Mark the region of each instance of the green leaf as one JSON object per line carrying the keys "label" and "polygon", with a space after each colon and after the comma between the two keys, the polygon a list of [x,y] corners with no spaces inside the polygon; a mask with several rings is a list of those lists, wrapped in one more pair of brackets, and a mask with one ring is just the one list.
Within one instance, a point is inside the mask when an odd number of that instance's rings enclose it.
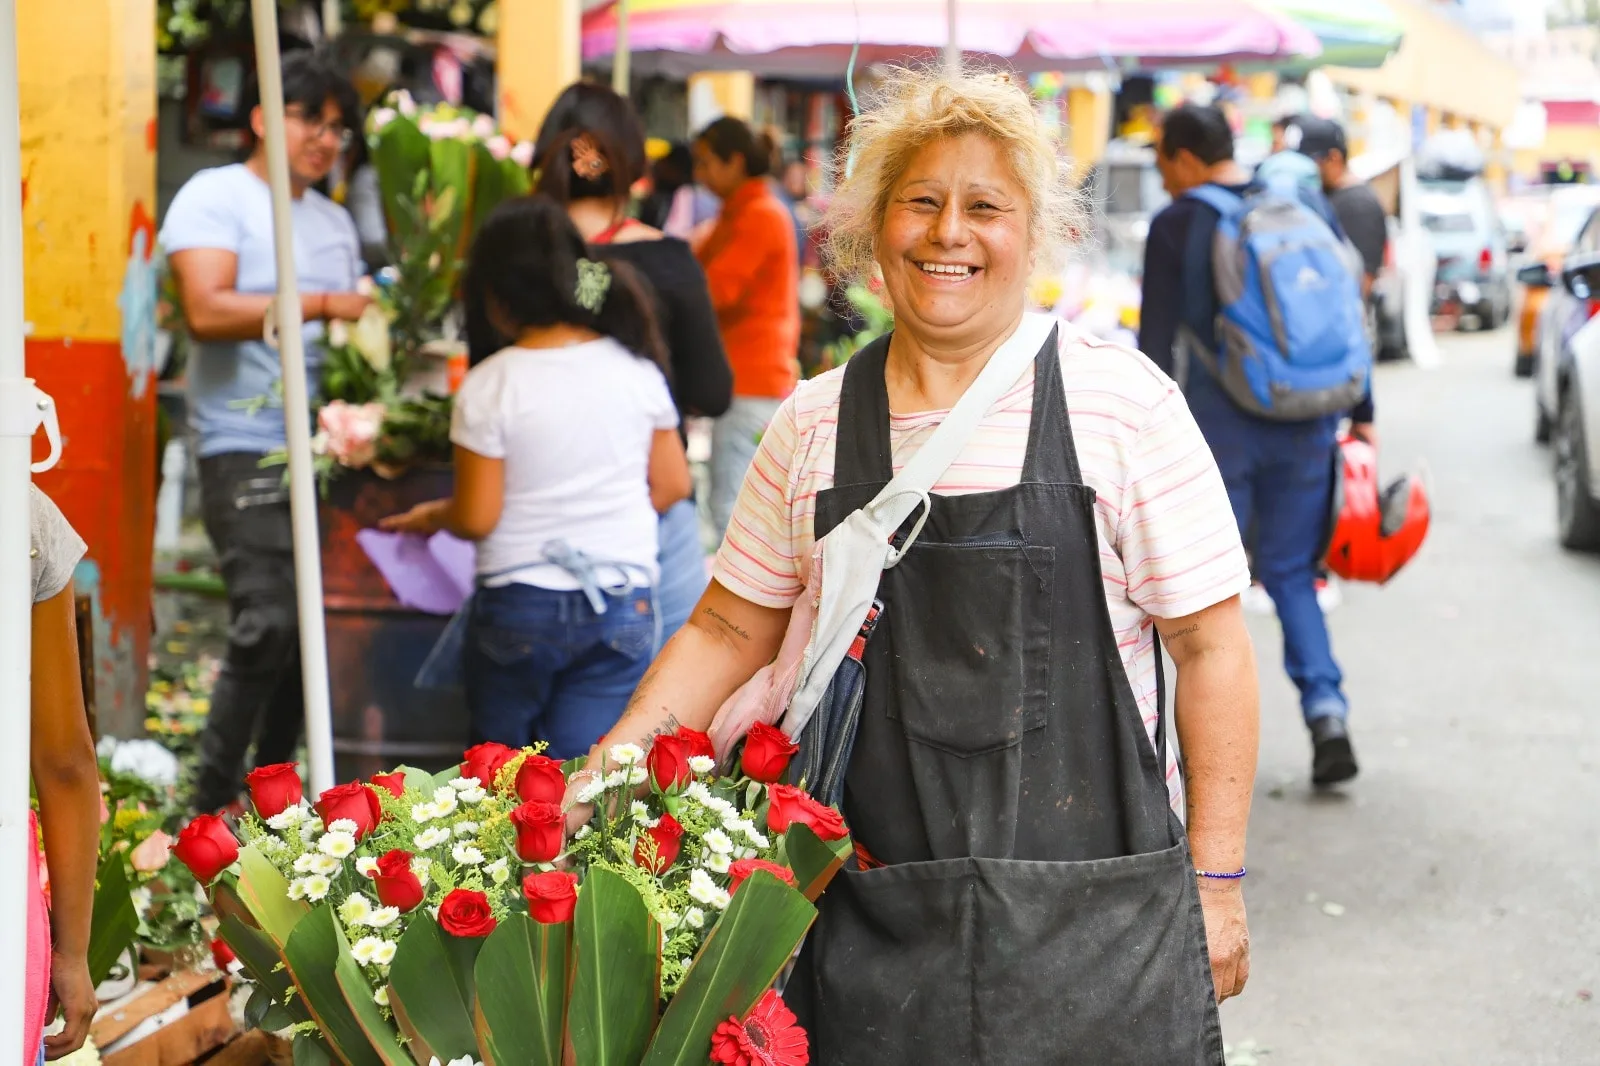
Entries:
{"label": "green leaf", "polygon": [[478,993],[475,1020],[479,1051],[485,1066],[561,1066],[568,990],[571,973],[571,924],[555,926],[537,923],[525,914],[512,914],[485,940],[474,971]]}
{"label": "green leaf", "polygon": [[271,1000],[283,1008],[291,1018],[290,1024],[312,1020],[301,997],[289,995],[293,983],[286,970],[282,968],[282,957],[266,935],[247,925],[235,914],[228,914],[220,921],[219,934],[234,952],[247,973],[258,986],[258,991],[265,991]]}
{"label": "green leaf", "polygon": [[436,787],[434,776],[426,771],[407,765],[402,765],[395,771],[403,774],[406,788],[420,791],[431,799],[433,789]]}
{"label": "green leaf", "polygon": [[291,976],[315,1023],[335,1054],[348,1066],[385,1066],[385,1061],[373,1048],[346,1001],[336,975],[336,966],[341,953],[340,938],[331,906],[324,904],[314,908],[296,925],[287,942],[285,956]]}
{"label": "green leaf", "polygon": [[333,1057],[320,1040],[308,1034],[300,1034],[295,1037],[292,1047],[294,1066],[335,1066]]}
{"label": "green leaf", "polygon": [[638,891],[621,876],[600,866],[591,866],[580,890],[574,929],[576,968],[567,1023],[577,1060],[585,1066],[636,1066],[646,1048],[655,1022],[659,988],[660,929]]}
{"label": "green leaf", "polygon": [[507,173],[483,144],[473,146],[474,186],[471,201],[471,216],[467,221],[469,228],[466,234],[469,239],[476,234],[485,219],[499,203],[512,194],[507,185]]}
{"label": "green leaf", "polygon": [[530,193],[532,189],[532,180],[530,172],[512,159],[500,161],[499,165],[505,175],[505,183],[508,197],[524,196]]}
{"label": "green leaf", "polygon": [[139,927],[139,917],[131,899],[128,875],[120,853],[111,853],[100,865],[93,902],[88,960],[91,981],[97,985],[104,981],[119,958],[135,941]]}
{"label": "green leaf", "polygon": [[762,870],[744,882],[702,946],[664,1016],[641,1066],[702,1066],[709,1058],[711,1037],[716,1025],[730,1017],[743,1017],[775,980],[816,917],[816,909],[801,894]]}
{"label": "green leaf", "polygon": [[243,871],[238,880],[238,897],[255,920],[260,929],[271,939],[280,954],[284,954],[289,937],[309,909],[304,901],[290,900],[288,882],[272,863],[252,845],[241,848],[239,862]]}
{"label": "green leaf", "polygon": [[337,942],[337,960],[335,964],[335,977],[351,1014],[366,1036],[373,1051],[386,1066],[413,1066],[411,1056],[406,1052],[394,1023],[384,1018],[379,1007],[373,998],[374,990],[368,982],[360,966],[352,957],[350,945],[336,922],[333,929]]}
{"label": "green leaf", "polygon": [[381,197],[390,231],[401,244],[409,235],[408,214],[401,202],[406,199],[419,201],[425,188],[430,141],[413,121],[398,115],[373,140],[371,158],[377,172]]}
{"label": "green leaf", "polygon": [[427,913],[416,914],[401,939],[390,972],[390,1003],[401,1029],[416,1050],[419,1058],[437,1057],[442,1064],[476,1052],[478,1046],[473,1024],[473,1005],[475,998],[474,966],[485,938],[458,938],[445,933]]}
{"label": "green leaf", "polygon": [[853,847],[852,841],[848,836],[840,840],[828,842],[821,840],[810,827],[797,822],[791,825],[784,835],[783,844],[787,863],[795,874],[797,886],[806,899],[814,902],[851,854]]}

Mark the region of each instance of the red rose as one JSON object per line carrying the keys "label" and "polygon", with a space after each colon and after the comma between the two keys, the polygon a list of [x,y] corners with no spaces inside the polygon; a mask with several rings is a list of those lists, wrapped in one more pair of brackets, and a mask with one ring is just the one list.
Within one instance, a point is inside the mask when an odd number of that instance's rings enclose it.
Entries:
{"label": "red rose", "polygon": [[476,745],[466,750],[461,768],[461,776],[467,778],[476,778],[482,787],[488,790],[493,790],[495,786],[495,779],[500,769],[518,754],[518,750],[493,742],[488,742]]}
{"label": "red rose", "polygon": [[558,804],[547,802],[527,802],[514,809],[508,817],[516,830],[516,852],[524,862],[551,862],[561,852],[564,841],[564,816]]}
{"label": "red rose", "polygon": [[686,743],[689,757],[693,758],[701,756],[716,758],[715,748],[711,739],[707,733],[681,726],[675,731],[675,735]]}
{"label": "red rose", "polygon": [[560,870],[531,874],[523,881],[523,892],[529,904],[529,915],[537,922],[543,924],[562,924],[571,920],[577,903],[577,878],[575,874]]}
{"label": "red rose", "polygon": [[654,788],[661,792],[679,791],[690,783],[693,775],[689,765],[690,752],[688,743],[678,736],[669,734],[656,737],[649,751],[646,765]]}
{"label": "red rose", "polygon": [[438,920],[440,927],[450,935],[463,938],[486,937],[498,924],[491,911],[487,896],[482,892],[458,888],[449,893],[442,902],[439,909]]}
{"label": "red rose", "polygon": [[397,849],[386,853],[377,860],[377,866],[372,876],[375,891],[381,904],[386,907],[395,907],[403,913],[412,911],[424,901],[426,893],[420,879],[412,870],[413,855],[408,851]]}
{"label": "red rose", "polygon": [[545,756],[534,754],[526,757],[518,771],[515,782],[515,791],[522,801],[560,804],[566,788],[566,780],[559,761]]}
{"label": "red rose", "polygon": [[[663,814],[657,825],[646,829],[636,844],[634,859],[636,864],[658,875],[666,871],[678,857],[681,847],[681,840],[684,830],[680,823],[670,814]],[[653,843],[653,847],[647,841]]]}
{"label": "red rose", "polygon": [[220,817],[209,813],[198,816],[179,832],[173,852],[195,876],[198,881],[208,884],[239,858],[239,845],[232,832]]}
{"label": "red rose", "polygon": [[760,858],[740,859],[732,863],[729,869],[730,880],[729,893],[736,892],[743,882],[758,871],[765,871],[772,874],[787,885],[795,886],[796,882],[793,872],[785,867]]}
{"label": "red rose", "polygon": [[245,777],[257,815],[263,819],[272,818],[301,801],[303,793],[301,781],[294,763],[281,763],[258,767]]}
{"label": "red rose", "polygon": [[315,806],[325,826],[330,827],[337,820],[348,820],[356,824],[355,838],[361,840],[378,825],[382,818],[381,801],[371,787],[361,782],[352,782],[330,788],[322,793]]}
{"label": "red rose", "polygon": [[386,790],[397,799],[403,796],[405,785],[405,774],[398,772],[383,774],[374,774],[370,780],[372,786]]}
{"label": "red rose", "polygon": [[757,722],[751,726],[746,738],[742,758],[742,766],[744,773],[754,780],[769,784],[780,781],[784,776],[790,761],[799,749],[783,730],[761,722]]}
{"label": "red rose", "polygon": [[769,830],[777,834],[785,833],[792,823],[807,825],[823,841],[840,840],[849,834],[840,812],[821,804],[800,788],[776,783],[769,787],[770,801],[767,818]]}
{"label": "red rose", "polygon": [[231,964],[236,961],[236,955],[222,938],[215,938],[211,943],[211,950],[214,963],[219,970],[227,972]]}

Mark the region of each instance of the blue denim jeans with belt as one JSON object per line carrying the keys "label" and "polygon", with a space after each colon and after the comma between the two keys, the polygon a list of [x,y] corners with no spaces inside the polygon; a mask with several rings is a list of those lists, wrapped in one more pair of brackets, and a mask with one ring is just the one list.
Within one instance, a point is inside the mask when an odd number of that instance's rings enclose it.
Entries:
{"label": "blue denim jeans with belt", "polygon": [[516,747],[544,740],[549,757],[565,760],[584,754],[616,723],[649,664],[656,644],[657,624],[651,589],[639,587],[599,591],[605,611],[599,613],[588,590],[555,590],[515,583],[479,589],[473,600],[464,656],[465,689],[474,743],[492,741]]}
{"label": "blue denim jeans with belt", "polygon": [[1221,471],[1242,536],[1254,527],[1254,570],[1275,606],[1283,632],[1285,670],[1299,690],[1305,722],[1327,716],[1346,717],[1349,711],[1340,669],[1333,656],[1326,621],[1316,597],[1315,583],[1330,519],[1332,482],[1337,454],[1337,414],[1304,422],[1282,423],[1258,419],[1241,411],[1202,366],[1191,366],[1185,397]]}

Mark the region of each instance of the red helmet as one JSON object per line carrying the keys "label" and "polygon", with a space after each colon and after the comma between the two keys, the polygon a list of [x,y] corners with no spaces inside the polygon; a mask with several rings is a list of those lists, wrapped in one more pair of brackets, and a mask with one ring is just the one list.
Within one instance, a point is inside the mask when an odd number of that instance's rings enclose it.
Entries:
{"label": "red helmet", "polygon": [[1412,474],[1401,477],[1380,491],[1376,450],[1369,444],[1350,437],[1340,441],[1341,474],[1334,479],[1331,535],[1325,562],[1330,571],[1347,580],[1386,583],[1416,554],[1426,536],[1430,519],[1429,501],[1421,477]]}

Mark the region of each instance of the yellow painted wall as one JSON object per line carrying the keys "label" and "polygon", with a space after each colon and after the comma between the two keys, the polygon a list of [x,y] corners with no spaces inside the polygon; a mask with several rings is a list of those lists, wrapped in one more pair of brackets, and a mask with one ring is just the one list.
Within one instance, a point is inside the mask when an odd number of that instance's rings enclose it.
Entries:
{"label": "yellow painted wall", "polygon": [[564,88],[578,79],[580,71],[580,0],[499,0],[496,50],[500,122],[513,139],[534,139],[551,104]]}
{"label": "yellow painted wall", "polygon": [[1517,150],[1513,157],[1513,168],[1520,177],[1535,178],[1539,176],[1541,162],[1558,162],[1564,160],[1587,161],[1595,168],[1600,168],[1600,127],[1589,125],[1552,125],[1547,127],[1545,139],[1540,148]]}
{"label": "yellow painted wall", "polygon": [[724,115],[749,121],[754,113],[755,80],[752,73],[740,71],[718,71],[694,74],[687,80],[690,99],[695,99],[697,91],[703,92],[708,91]]}

